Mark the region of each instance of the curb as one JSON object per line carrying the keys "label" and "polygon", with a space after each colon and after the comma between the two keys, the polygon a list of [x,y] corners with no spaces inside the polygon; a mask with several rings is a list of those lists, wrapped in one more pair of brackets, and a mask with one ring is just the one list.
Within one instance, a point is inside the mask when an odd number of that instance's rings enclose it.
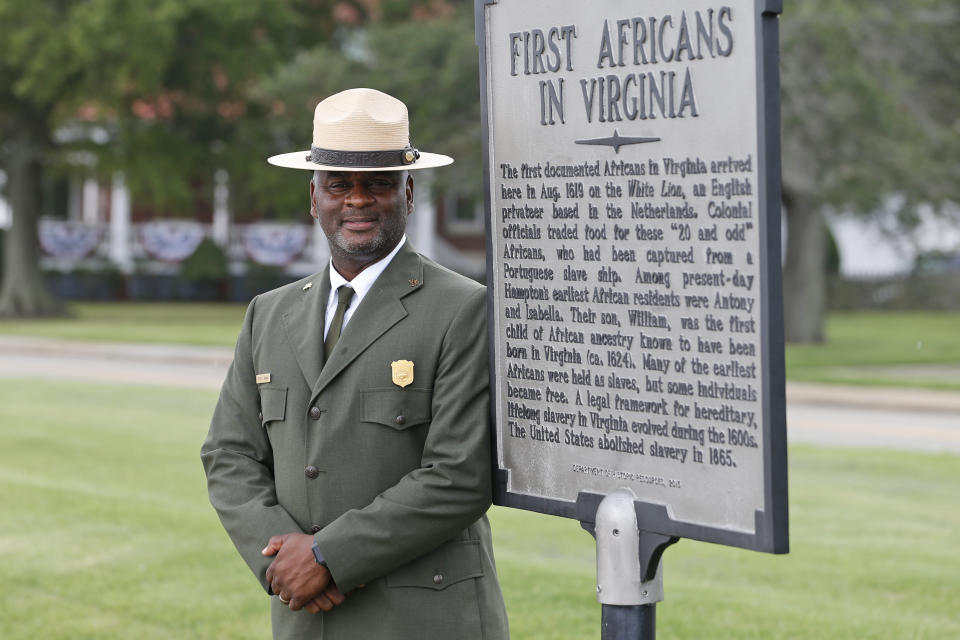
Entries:
{"label": "curb", "polygon": [[101,359],[206,365],[216,367],[226,367],[233,361],[233,348],[178,344],[103,342],[72,340],[66,339],[0,335],[0,353],[13,353],[23,355],[30,355],[95,357]]}
{"label": "curb", "polygon": [[960,393],[943,391],[896,387],[864,387],[849,385],[832,385],[797,382],[788,382],[786,386],[787,404],[841,406],[943,413],[956,412],[960,422]]}

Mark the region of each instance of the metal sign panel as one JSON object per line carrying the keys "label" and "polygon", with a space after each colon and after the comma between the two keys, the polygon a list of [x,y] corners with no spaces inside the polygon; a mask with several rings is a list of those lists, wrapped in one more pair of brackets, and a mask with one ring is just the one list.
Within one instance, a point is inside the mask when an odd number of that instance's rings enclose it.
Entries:
{"label": "metal sign panel", "polygon": [[492,395],[498,503],[589,521],[601,497],[623,487],[634,494],[643,530],[767,551],[787,551],[785,424],[780,249],[778,2],[755,0],[646,0],[641,2],[560,0],[477,0],[476,15],[483,101]]}

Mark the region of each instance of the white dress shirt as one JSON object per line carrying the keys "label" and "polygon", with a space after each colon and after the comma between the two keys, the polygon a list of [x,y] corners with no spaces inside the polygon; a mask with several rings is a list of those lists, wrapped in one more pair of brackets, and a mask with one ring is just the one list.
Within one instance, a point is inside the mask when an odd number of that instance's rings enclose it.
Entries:
{"label": "white dress shirt", "polygon": [[329,273],[331,287],[326,308],[324,332],[324,340],[336,312],[338,301],[337,289],[342,285],[347,284],[354,290],[354,294],[344,316],[341,332],[345,329],[353,313],[364,297],[372,288],[375,282],[389,264],[406,241],[405,233],[398,244],[390,253],[380,260],[368,266],[351,281],[347,281],[335,268],[331,257]]}

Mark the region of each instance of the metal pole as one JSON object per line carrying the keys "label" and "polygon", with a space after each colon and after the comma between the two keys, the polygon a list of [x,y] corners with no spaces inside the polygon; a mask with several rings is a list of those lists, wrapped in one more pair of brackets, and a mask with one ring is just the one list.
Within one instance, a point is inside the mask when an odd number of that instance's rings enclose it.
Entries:
{"label": "metal pole", "polygon": [[647,604],[645,605],[622,606],[614,605],[602,605],[601,640],[655,640],[656,632],[656,604]]}

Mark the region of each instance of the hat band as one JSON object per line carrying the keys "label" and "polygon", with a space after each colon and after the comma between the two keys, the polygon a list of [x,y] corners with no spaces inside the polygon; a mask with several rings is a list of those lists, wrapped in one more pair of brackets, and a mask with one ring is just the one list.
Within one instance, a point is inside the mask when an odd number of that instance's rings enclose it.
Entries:
{"label": "hat band", "polygon": [[375,151],[353,151],[331,150],[312,146],[310,155],[305,160],[321,165],[364,168],[393,167],[408,165],[416,162],[420,155],[418,150],[409,146],[399,150]]}

